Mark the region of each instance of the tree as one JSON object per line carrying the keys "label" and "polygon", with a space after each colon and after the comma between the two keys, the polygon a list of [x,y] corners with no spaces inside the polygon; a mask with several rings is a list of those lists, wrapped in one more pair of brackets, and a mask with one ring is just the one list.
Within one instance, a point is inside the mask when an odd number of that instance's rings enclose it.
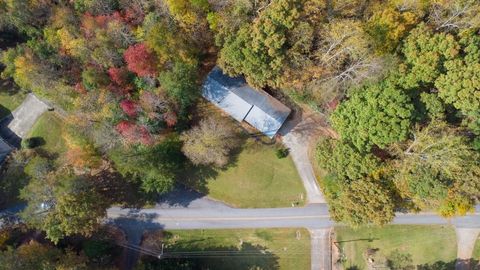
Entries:
{"label": "tree", "polygon": [[106,209],[108,206],[105,199],[100,196],[95,190],[90,180],[82,176],[73,176],[70,172],[63,170],[52,172],[45,178],[33,178],[27,186],[21,191],[21,198],[27,201],[27,207],[21,214],[23,219],[29,224],[46,232],[47,238],[56,243],[63,238],[75,234],[90,235],[100,225],[100,219],[106,215]]}
{"label": "tree", "polygon": [[0,172],[0,177],[1,181],[0,188],[0,208],[6,208],[10,205],[18,200],[19,190],[28,183],[29,176],[25,174],[24,166],[26,162],[29,158],[29,151],[13,151],[6,159],[2,166],[2,170]]}
{"label": "tree", "polygon": [[430,18],[437,30],[444,30],[448,31],[459,30],[470,28],[476,28],[480,26],[480,18],[477,16],[480,12],[480,6],[476,0],[443,0],[439,1],[436,1],[431,5]]}
{"label": "tree", "polygon": [[128,148],[121,148],[111,152],[110,157],[114,162],[117,170],[124,176],[134,180],[140,182],[142,189],[148,193],[163,193],[171,190],[175,182],[177,174],[182,167],[184,161],[184,157],[181,152],[181,142],[176,137],[169,137],[160,143],[148,148],[137,146],[132,146]]}
{"label": "tree", "polygon": [[[312,74],[313,80],[311,83],[307,82],[307,86],[314,89],[314,93],[316,100],[323,104],[330,102],[336,98],[340,98],[344,96],[346,89],[353,85],[360,85],[363,81],[373,79],[382,74],[383,60],[373,54],[372,47],[372,43],[361,22],[351,19],[335,20],[322,27],[318,38],[318,49],[313,52],[310,58],[316,59],[315,63],[322,69]],[[305,72],[303,69],[298,72]],[[315,68],[309,68],[315,71]]]}
{"label": "tree", "polygon": [[87,12],[96,15],[112,14],[118,7],[118,1],[112,0],[77,0],[74,4],[75,9],[80,12],[83,13]]}
{"label": "tree", "polygon": [[463,46],[465,54],[462,59],[456,59],[445,62],[446,74],[441,74],[435,82],[435,85],[438,89],[438,94],[447,104],[451,104],[462,112],[467,115],[476,115],[480,110],[480,84],[478,83],[480,80],[480,37],[473,31],[465,31],[460,42]]}
{"label": "tree", "polygon": [[193,104],[195,100],[199,97],[200,92],[197,83],[197,76],[195,66],[182,62],[176,62],[171,70],[160,73],[159,79],[161,86],[165,91],[167,95],[174,99],[180,106],[183,113],[191,105]]}
{"label": "tree", "polygon": [[460,110],[467,115],[472,115],[480,110],[480,84],[478,84],[480,77],[480,63],[476,63],[468,64],[461,60],[455,60],[445,63],[445,67],[448,70],[446,75],[441,75],[435,83],[435,85],[439,91],[439,95],[446,103],[451,104],[456,108]]}
{"label": "tree", "polygon": [[420,208],[442,208],[448,201],[462,201],[461,207],[466,208],[472,207],[480,192],[480,181],[478,165],[479,154],[473,150],[465,137],[455,128],[450,126],[443,122],[433,121],[429,125],[422,128],[417,128],[413,134],[413,139],[396,145],[393,151],[397,155],[396,166],[396,183],[401,193],[406,197],[410,197]]}
{"label": "tree", "polygon": [[360,17],[363,15],[362,12],[364,9],[363,7],[366,5],[367,1],[365,0],[332,0],[332,2],[328,4],[328,13],[336,16],[341,18],[344,17],[348,18],[349,17],[353,17],[357,16]]}
{"label": "tree", "polygon": [[62,156],[63,165],[70,166],[77,170],[77,172],[87,172],[95,168],[98,168],[101,163],[101,157],[100,157],[92,143],[90,143],[85,137],[77,135],[75,126],[69,126],[69,128],[65,130],[62,135],[63,138],[67,147],[66,151]]}
{"label": "tree", "polygon": [[196,1],[188,0],[167,0],[166,2],[168,6],[170,13],[179,21],[187,27],[192,26],[201,22],[201,18],[202,12],[207,12],[210,8],[209,4],[207,0],[194,0]]}
{"label": "tree", "polygon": [[157,18],[155,18],[152,26],[146,27],[145,42],[151,50],[155,52],[160,67],[170,66],[177,62],[183,62],[192,65],[197,65],[197,56],[198,52],[196,48],[198,46],[192,46],[193,41],[186,38],[186,34],[183,34],[181,29],[170,23],[162,21],[157,21]]}
{"label": "tree", "polygon": [[125,113],[126,114],[130,117],[134,117],[137,115],[138,111],[138,105],[134,102],[131,100],[127,99],[120,101],[120,106]]}
{"label": "tree", "polygon": [[98,90],[99,88],[104,87],[110,82],[108,77],[106,73],[101,70],[94,68],[86,68],[82,73],[82,81],[83,85],[86,89],[90,91],[94,90]]}
{"label": "tree", "polygon": [[110,67],[107,72],[109,76],[111,81],[119,86],[126,86],[129,84],[131,75],[125,67],[119,67],[121,68],[114,67]]}
{"label": "tree", "polygon": [[1,0],[0,4],[2,15],[2,20],[5,20],[9,24],[14,26],[21,32],[30,36],[41,35],[41,29],[47,22],[52,9],[54,5],[53,1],[48,0],[36,1],[28,1],[24,0],[14,1]]}
{"label": "tree", "polygon": [[54,268],[56,259],[62,254],[56,249],[52,247],[47,246],[34,241],[30,242],[22,245],[15,250],[11,249],[4,251],[0,254],[0,269],[22,269],[31,270],[40,269],[48,267]]}
{"label": "tree", "polygon": [[260,87],[267,85],[277,85],[285,62],[286,51],[288,50],[288,31],[294,28],[300,15],[300,1],[294,0],[282,0],[271,2],[260,14],[251,26],[247,25],[242,26],[237,34],[225,40],[224,46],[220,52],[220,57],[219,61],[220,65],[225,71],[231,75],[245,74],[246,78],[252,85]]}
{"label": "tree", "polygon": [[77,34],[72,32],[71,30],[63,27],[56,31],[56,34],[61,46],[65,52],[74,57],[81,59],[85,59],[88,54],[87,40],[82,37],[77,37]]}
{"label": "tree", "polygon": [[228,163],[230,151],[236,147],[237,147],[238,139],[235,128],[231,123],[221,119],[217,119],[213,117],[209,117],[200,121],[199,125],[194,127],[190,130],[186,131],[182,136],[184,143],[182,150],[185,155],[196,165],[200,164],[209,165],[214,165],[219,167],[223,167]]}
{"label": "tree", "polygon": [[127,66],[130,71],[135,73],[140,76],[154,76],[157,74],[156,67],[156,63],[154,54],[150,51],[144,43],[141,43],[130,46],[124,53],[124,57],[126,62],[127,62]]}
{"label": "tree", "polygon": [[379,160],[371,154],[364,154],[359,152],[347,142],[330,139],[324,139],[317,146],[317,157],[319,165],[330,173],[334,174],[341,180],[347,182],[356,180],[369,175],[377,169],[379,165]]}
{"label": "tree", "polygon": [[367,23],[367,31],[373,38],[378,51],[385,53],[391,52],[398,46],[400,42],[410,29],[414,27],[417,23],[417,17],[415,13],[409,11],[401,12],[390,7],[374,13]]}
{"label": "tree", "polygon": [[383,225],[388,223],[393,220],[394,216],[395,206],[392,192],[386,187],[383,179],[375,179],[367,177],[352,182],[344,186],[338,198],[330,201],[330,212],[332,219],[338,222],[342,222],[353,227],[370,224]]}
{"label": "tree", "polygon": [[372,146],[376,145],[382,148],[387,147],[389,144],[406,139],[409,133],[412,115],[414,109],[409,97],[403,91],[398,89],[392,82],[388,81],[368,85],[355,91],[348,100],[339,105],[331,117],[332,125],[339,133],[342,139],[351,143],[360,151],[369,151]]}
{"label": "tree", "polygon": [[153,140],[150,133],[146,127],[142,125],[139,125],[131,121],[123,120],[116,125],[116,130],[125,138],[127,143],[141,143],[145,145],[151,145],[153,142]]}
{"label": "tree", "polygon": [[452,60],[458,57],[460,50],[460,46],[453,35],[444,33],[435,33],[425,24],[421,23],[414,29],[413,29],[405,40],[402,51],[405,58],[405,64],[400,66],[406,74],[401,81],[405,88],[413,88],[427,85],[431,86],[441,73],[444,68],[444,62]]}
{"label": "tree", "polygon": [[431,120],[438,119],[443,119],[445,116],[446,107],[443,101],[439,97],[436,93],[428,93],[424,92],[420,94],[420,99],[421,101],[425,106],[426,111]]}
{"label": "tree", "polygon": [[405,169],[413,168],[419,166],[427,166],[439,171],[444,171],[448,176],[453,177],[457,172],[465,172],[466,160],[474,160],[477,154],[471,148],[465,137],[461,135],[460,131],[446,124],[445,122],[433,121],[429,125],[422,128],[417,128],[413,134],[413,139],[400,144],[400,148],[395,150],[401,158]]}
{"label": "tree", "polygon": [[32,270],[44,269],[63,270],[87,270],[87,258],[83,255],[77,255],[74,251],[68,250],[64,252],[58,248],[45,244],[41,244],[33,240],[23,244],[16,248],[17,249],[10,248],[5,251],[0,252],[0,269],[3,270],[17,269]]}

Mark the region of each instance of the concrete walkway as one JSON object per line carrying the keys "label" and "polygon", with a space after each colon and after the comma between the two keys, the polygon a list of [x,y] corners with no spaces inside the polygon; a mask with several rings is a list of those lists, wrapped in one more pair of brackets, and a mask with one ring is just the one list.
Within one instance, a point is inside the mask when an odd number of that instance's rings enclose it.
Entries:
{"label": "concrete walkway", "polygon": [[457,259],[455,269],[458,270],[469,270],[474,268],[470,264],[470,260],[472,257],[473,250],[476,242],[480,233],[480,228],[464,228],[458,227],[455,229],[457,237]]}
{"label": "concrete walkway", "polygon": [[8,116],[1,120],[0,125],[0,136],[4,138],[9,144],[16,147],[20,146],[21,139],[25,138],[32,127],[39,117],[46,111],[47,111],[48,107],[45,103],[41,101],[34,95],[30,93],[26,98],[21,105],[14,110],[11,115]]}

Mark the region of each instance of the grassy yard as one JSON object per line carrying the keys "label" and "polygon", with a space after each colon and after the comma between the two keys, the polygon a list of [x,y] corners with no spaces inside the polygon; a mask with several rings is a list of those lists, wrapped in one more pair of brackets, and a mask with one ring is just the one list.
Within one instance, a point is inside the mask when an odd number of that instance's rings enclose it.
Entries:
{"label": "grassy yard", "polygon": [[[202,269],[228,269],[232,270],[249,269],[266,269],[305,270],[310,269],[310,240],[308,231],[304,229],[241,229],[237,230],[204,230],[170,231],[165,233],[166,240],[165,253],[183,251],[225,251],[228,256],[216,254],[217,256],[199,258],[198,262],[202,267]],[[300,237],[297,240],[297,231]]]}
{"label": "grassy yard", "polygon": [[480,261],[480,238],[478,238],[476,242],[476,243],[473,253],[473,259]]}
{"label": "grassy yard", "polygon": [[355,230],[345,227],[339,227],[335,228],[337,241],[342,249],[345,256],[345,264],[346,268],[355,266],[359,269],[367,269],[365,256],[367,249],[378,249],[374,256],[375,260],[375,265],[384,264],[385,260],[394,250],[398,250],[402,253],[408,253],[412,255],[413,264],[417,265],[424,264],[430,264],[439,261],[447,263],[452,262],[456,257],[456,237],[453,227],[445,226],[418,226],[414,225],[410,226],[390,225],[383,228],[363,228]]}
{"label": "grassy yard", "polygon": [[25,97],[25,93],[21,91],[10,81],[0,80],[0,119],[8,115],[17,107],[22,103]]}
{"label": "grassy yard", "polygon": [[66,151],[66,146],[62,136],[62,129],[64,125],[62,119],[58,117],[56,113],[52,112],[45,112],[37,121],[32,128],[28,137],[38,137],[42,138],[46,143],[40,147],[53,154],[58,153],[62,153]]}
{"label": "grassy yard", "polygon": [[220,200],[236,207],[248,208],[275,207],[290,207],[292,203],[303,205],[306,196],[303,186],[293,162],[289,156],[280,160],[275,156],[276,145],[266,145],[251,138],[248,138],[241,151],[236,158],[236,161],[224,170],[216,170],[212,176],[206,178],[206,188],[209,196],[215,199]]}

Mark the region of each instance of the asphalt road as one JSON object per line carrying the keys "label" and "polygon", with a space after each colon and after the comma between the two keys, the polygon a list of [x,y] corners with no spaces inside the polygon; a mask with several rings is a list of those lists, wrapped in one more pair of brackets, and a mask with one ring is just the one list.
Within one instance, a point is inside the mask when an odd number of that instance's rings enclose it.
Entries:
{"label": "asphalt road", "polygon": [[[178,208],[126,209],[115,207],[108,209],[107,214],[109,221],[123,229],[129,237],[130,244],[138,245],[141,238],[141,233],[146,230],[159,229],[173,230],[178,229],[223,229],[256,228],[297,228],[302,227],[310,230],[312,242],[312,270],[323,269],[330,269],[331,265],[330,256],[330,241],[327,233],[335,224],[329,217],[327,204],[320,203],[318,204],[310,204],[304,207],[294,208],[239,209],[226,207],[204,208]],[[477,207],[476,211],[466,216],[447,219],[441,217],[433,213],[426,213],[410,214],[398,213],[391,224],[419,225],[431,225],[435,224],[444,225],[452,225],[458,228],[480,228],[480,207]]]}
{"label": "asphalt road", "polygon": [[[156,208],[152,209],[123,209],[116,207],[108,209],[108,218],[119,225],[126,222],[138,226],[140,222],[145,227],[152,228],[175,229],[209,229],[232,228],[269,228],[292,227],[301,227],[309,229],[324,229],[332,227],[334,223],[330,218],[328,212],[328,208],[326,204],[310,204],[304,207],[294,208],[237,209],[231,208],[201,209],[181,208],[177,209],[173,208],[163,209]],[[422,224],[426,225],[433,224],[450,224],[460,228],[480,228],[480,212],[477,206],[477,211],[466,216],[447,219],[440,217],[434,213],[428,213],[408,214],[398,213],[392,224],[414,224],[418,225]]]}

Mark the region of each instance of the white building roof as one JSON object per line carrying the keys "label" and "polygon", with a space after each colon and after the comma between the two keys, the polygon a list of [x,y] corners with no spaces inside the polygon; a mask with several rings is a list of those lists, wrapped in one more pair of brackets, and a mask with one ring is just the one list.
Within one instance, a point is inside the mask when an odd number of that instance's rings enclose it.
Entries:
{"label": "white building roof", "polygon": [[254,89],[248,86],[245,80],[240,77],[233,78],[223,74],[220,68],[215,67],[208,76],[203,87],[203,96],[208,100],[226,112],[238,121],[245,121],[260,131],[267,136],[271,138],[276,134],[287,118],[291,111],[290,109],[264,91]]}

